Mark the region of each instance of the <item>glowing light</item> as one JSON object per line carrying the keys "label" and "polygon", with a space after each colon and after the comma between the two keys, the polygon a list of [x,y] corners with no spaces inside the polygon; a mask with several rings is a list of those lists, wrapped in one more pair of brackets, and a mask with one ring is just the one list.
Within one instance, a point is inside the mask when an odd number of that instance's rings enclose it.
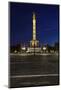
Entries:
{"label": "glowing light", "polygon": [[16,53],[17,53],[17,50],[13,51]]}
{"label": "glowing light", "polygon": [[43,47],[43,50],[46,50],[46,47]]}
{"label": "glowing light", "polygon": [[22,50],[26,50],[26,48],[24,47],[22,47]]}

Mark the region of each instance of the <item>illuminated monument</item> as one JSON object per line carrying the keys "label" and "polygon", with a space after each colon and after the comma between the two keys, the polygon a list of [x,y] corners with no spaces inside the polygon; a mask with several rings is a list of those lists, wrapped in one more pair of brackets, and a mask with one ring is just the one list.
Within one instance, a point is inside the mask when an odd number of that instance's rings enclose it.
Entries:
{"label": "illuminated monument", "polygon": [[[33,11],[32,22],[32,27],[33,25],[32,33],[33,31],[32,36],[32,40],[30,42],[30,47],[27,47],[27,52],[26,50],[27,53],[30,52],[36,53],[34,52],[38,53],[37,52],[43,53],[42,52],[46,53],[44,52],[48,52],[47,47],[45,46],[40,47],[39,44],[39,42],[36,38],[36,16],[34,12]],[[25,48],[22,49],[25,50]]]}
{"label": "illuminated monument", "polygon": [[34,12],[33,11],[32,22],[33,27],[32,32],[33,30],[32,36],[32,40],[30,42],[30,47],[27,48],[27,52],[35,52],[33,51],[38,52],[40,52],[39,43],[39,42],[36,38],[36,16]]}
{"label": "illuminated monument", "polygon": [[30,47],[38,47],[39,46],[39,42],[40,41],[36,40],[36,16],[34,12],[33,14],[32,20],[33,28],[33,35],[31,36],[33,36],[31,41],[30,42]]}

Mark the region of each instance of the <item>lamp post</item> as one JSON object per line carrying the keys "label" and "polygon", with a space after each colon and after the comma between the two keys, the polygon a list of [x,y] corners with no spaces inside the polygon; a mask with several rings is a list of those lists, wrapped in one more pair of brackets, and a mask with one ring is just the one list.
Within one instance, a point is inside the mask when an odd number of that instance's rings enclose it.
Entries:
{"label": "lamp post", "polygon": [[34,57],[35,55],[35,40],[34,42]]}

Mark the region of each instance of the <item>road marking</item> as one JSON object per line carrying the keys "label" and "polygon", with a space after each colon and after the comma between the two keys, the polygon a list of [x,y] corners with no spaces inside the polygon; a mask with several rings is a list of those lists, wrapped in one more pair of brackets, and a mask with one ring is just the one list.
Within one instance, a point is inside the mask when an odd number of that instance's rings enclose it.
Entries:
{"label": "road marking", "polygon": [[[14,56],[29,56],[27,55],[31,56],[29,55],[34,55],[34,53],[29,53],[31,54],[27,53],[29,54],[25,53],[17,54],[12,53],[9,55]],[[54,55],[58,55],[58,53],[51,53],[53,54],[49,53],[42,53],[44,54],[40,53],[35,53],[35,55],[40,55],[45,56]]]}
{"label": "road marking", "polygon": [[59,74],[43,74],[39,75],[14,75],[9,77],[12,78],[23,78],[34,77],[40,77],[51,76],[59,76]]}

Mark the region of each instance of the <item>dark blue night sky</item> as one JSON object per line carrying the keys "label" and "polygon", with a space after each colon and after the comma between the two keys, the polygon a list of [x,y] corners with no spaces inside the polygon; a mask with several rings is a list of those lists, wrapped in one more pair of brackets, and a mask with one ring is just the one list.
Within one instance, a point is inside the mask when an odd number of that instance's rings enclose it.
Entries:
{"label": "dark blue night sky", "polygon": [[32,38],[32,13],[35,12],[36,16],[36,26],[37,36],[37,40],[39,40],[40,44],[47,44],[52,45],[56,42],[58,42],[59,26],[59,6],[57,5],[49,5],[35,4],[31,4],[19,3],[15,3],[11,2],[10,5],[10,43],[11,45],[15,45],[19,43],[28,43]]}

